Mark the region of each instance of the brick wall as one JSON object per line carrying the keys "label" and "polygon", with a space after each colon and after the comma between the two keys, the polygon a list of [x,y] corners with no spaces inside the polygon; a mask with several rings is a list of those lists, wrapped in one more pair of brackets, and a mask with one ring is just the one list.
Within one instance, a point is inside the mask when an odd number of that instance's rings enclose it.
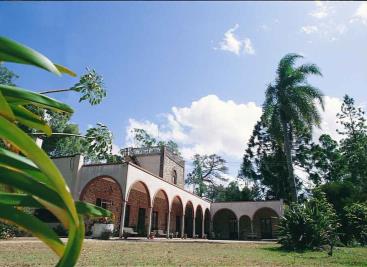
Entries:
{"label": "brick wall", "polygon": [[[153,211],[156,212],[158,212],[158,229],[166,231],[164,230],[167,230],[167,218],[169,209],[167,199],[163,198],[160,198],[156,197],[154,201]],[[157,229],[153,229],[153,230],[157,230]]]}
{"label": "brick wall", "polygon": [[150,204],[149,203],[149,199],[147,193],[142,192],[134,189],[133,188],[130,192],[128,202],[127,200],[127,205],[131,206],[130,207],[130,211],[129,218],[128,227],[136,227],[138,223],[138,220],[139,208],[145,208],[145,225],[146,229],[148,227],[149,209]]}
{"label": "brick wall", "polygon": [[164,159],[163,172],[163,179],[171,183],[173,183],[173,171],[175,170],[177,174],[177,186],[181,187],[179,188],[184,188],[184,168],[179,165],[174,161],[166,155],[165,155]]}
{"label": "brick wall", "polygon": [[112,204],[107,206],[107,209],[111,211],[114,215],[114,219],[115,227],[119,228],[121,215],[122,195],[118,184],[109,178],[107,178],[108,180],[104,179],[102,178],[97,178],[91,181],[82,191],[80,199],[89,203],[96,204],[97,198],[103,199],[108,201]]}
{"label": "brick wall", "polygon": [[[171,213],[170,232],[174,233],[178,230],[179,234],[181,230],[182,229],[176,229],[176,216],[180,216],[180,222],[182,222],[182,206],[181,202],[176,200],[177,201],[174,201],[172,206]],[[180,226],[179,224],[178,226]]]}

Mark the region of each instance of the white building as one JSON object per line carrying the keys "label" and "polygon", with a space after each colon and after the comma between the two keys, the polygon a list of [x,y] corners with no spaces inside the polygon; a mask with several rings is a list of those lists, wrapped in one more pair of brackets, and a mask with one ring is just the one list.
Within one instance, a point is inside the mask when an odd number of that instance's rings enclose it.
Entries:
{"label": "white building", "polygon": [[113,164],[84,164],[83,156],[79,155],[68,157],[53,158],[55,163],[63,174],[69,186],[75,200],[82,200],[110,209],[114,215],[114,222],[121,236],[125,227],[132,228],[142,236],[155,231],[166,235],[173,232],[174,236],[201,237],[209,237],[219,239],[244,239],[253,238],[262,239],[275,238],[278,219],[283,213],[283,201],[270,201],[228,202],[212,203],[184,190],[184,180],[185,164],[183,159],[172,153],[165,147],[156,147],[147,149],[125,149],[125,162]]}

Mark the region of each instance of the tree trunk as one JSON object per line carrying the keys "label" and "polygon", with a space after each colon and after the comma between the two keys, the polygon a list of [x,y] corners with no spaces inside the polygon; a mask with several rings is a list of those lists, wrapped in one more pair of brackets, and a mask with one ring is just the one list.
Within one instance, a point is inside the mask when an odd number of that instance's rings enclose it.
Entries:
{"label": "tree trunk", "polygon": [[59,89],[44,91],[38,93],[41,94],[45,94],[56,93],[61,92],[72,91],[73,89],[74,88],[70,88],[68,89]]}
{"label": "tree trunk", "polygon": [[297,202],[298,200],[296,185],[296,184],[293,167],[292,162],[291,144],[291,140],[290,136],[291,134],[288,128],[288,126],[287,122],[283,121],[282,123],[284,136],[284,151],[286,159],[287,166],[288,172],[288,177],[289,185],[291,192],[291,201],[293,202]]}

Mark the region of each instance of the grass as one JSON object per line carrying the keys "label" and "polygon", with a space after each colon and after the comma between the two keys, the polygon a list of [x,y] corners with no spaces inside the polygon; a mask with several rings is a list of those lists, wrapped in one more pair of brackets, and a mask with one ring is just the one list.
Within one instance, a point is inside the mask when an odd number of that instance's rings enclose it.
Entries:
{"label": "grass", "polygon": [[[333,257],[329,257],[325,252],[288,253],[280,250],[278,244],[264,244],[242,243],[223,244],[219,243],[195,243],[151,242],[101,241],[87,240],[84,245],[83,250],[77,266],[200,266],[355,266],[367,266],[367,248],[337,248]],[[54,266],[57,260],[50,250],[40,242],[2,241],[0,244],[0,266]]]}

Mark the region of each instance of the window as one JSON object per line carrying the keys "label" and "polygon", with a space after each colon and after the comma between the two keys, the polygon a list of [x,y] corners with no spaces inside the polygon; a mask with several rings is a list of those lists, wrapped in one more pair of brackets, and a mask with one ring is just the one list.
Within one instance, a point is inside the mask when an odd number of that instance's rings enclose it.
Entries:
{"label": "window", "polygon": [[172,179],[174,184],[177,184],[177,171],[175,170],[173,170],[173,178]]}
{"label": "window", "polygon": [[103,207],[101,208],[107,209],[112,205],[111,201],[99,198],[97,198],[96,201],[96,206]]}
{"label": "window", "polygon": [[158,230],[158,213],[157,211],[153,211],[152,216],[152,229],[154,230]]}

